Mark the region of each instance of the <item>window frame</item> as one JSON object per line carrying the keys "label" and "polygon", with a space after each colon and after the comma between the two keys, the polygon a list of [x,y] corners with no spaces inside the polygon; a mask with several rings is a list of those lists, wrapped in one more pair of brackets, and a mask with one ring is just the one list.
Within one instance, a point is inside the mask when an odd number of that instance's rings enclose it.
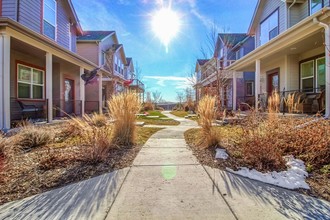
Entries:
{"label": "window frame", "polygon": [[[274,38],[279,35],[280,25],[279,19],[280,17],[280,12],[278,7],[277,9],[276,9],[263,20],[260,22],[259,27],[260,32],[259,35],[259,44],[260,46],[265,44]],[[261,38],[262,34],[262,24],[269,20],[276,12],[277,14],[277,26],[272,29],[268,30],[267,37],[268,35],[268,40],[266,42],[262,42]],[[274,30],[276,27],[277,29],[277,35],[272,38],[270,38],[270,32]]]}
{"label": "window frame", "polygon": [[[254,86],[254,81],[248,80],[250,81],[245,81],[245,96],[248,97],[254,96],[254,88],[255,84]],[[248,89],[247,84],[251,84],[252,86],[252,93],[250,94],[248,94],[247,89],[247,87]]]}
{"label": "window frame", "polygon": [[55,22],[54,31],[55,31],[54,35],[54,39],[49,36],[45,34],[45,30],[44,23],[45,21],[50,24],[49,25],[53,26],[50,22],[45,19],[45,0],[43,0],[43,6],[42,4],[43,9],[42,14],[42,34],[47,37],[55,41],[57,41],[57,1],[55,0],[51,0],[49,1],[54,1],[55,5],[55,12],[54,10],[55,16]]}
{"label": "window frame", "polygon": [[[315,88],[315,81],[316,83],[315,76],[315,59],[309,59],[311,60],[307,60],[300,63],[300,90],[303,92],[308,93],[312,93],[314,92]],[[313,72],[312,76],[306,77],[302,77],[302,65],[308,63],[309,63],[312,62],[313,64]],[[303,84],[303,80],[308,79],[309,79],[312,78],[313,80],[313,87],[312,89],[313,91],[304,91]]]}
{"label": "window frame", "polygon": [[[16,97],[18,100],[35,101],[45,101],[46,97],[45,90],[46,92],[46,84],[45,71],[43,68],[32,65],[26,63],[20,62],[16,62]],[[35,70],[42,72],[43,82],[43,84],[37,84],[33,83],[33,74],[32,74],[30,83],[29,83],[22,81],[19,80],[19,66],[25,67],[26,68],[30,68],[30,74],[34,72],[32,71]],[[19,88],[18,84],[21,83],[26,84],[30,86],[30,98],[23,98],[19,97]],[[33,98],[33,88],[34,84],[36,86],[42,86],[42,98],[40,99]]]}
{"label": "window frame", "polygon": [[313,0],[308,0],[309,8],[309,15],[312,15],[323,8],[324,6],[324,0],[321,0],[321,8],[316,11],[312,12],[312,2],[311,1]]}

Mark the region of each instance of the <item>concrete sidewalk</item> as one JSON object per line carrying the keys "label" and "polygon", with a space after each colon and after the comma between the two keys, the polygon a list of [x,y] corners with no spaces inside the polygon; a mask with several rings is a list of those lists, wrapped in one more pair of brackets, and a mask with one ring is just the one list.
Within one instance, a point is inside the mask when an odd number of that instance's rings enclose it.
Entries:
{"label": "concrete sidewalk", "polygon": [[164,113],[168,116],[181,122],[180,126],[169,126],[153,135],[147,142],[135,159],[132,167],[121,170],[65,187],[19,201],[6,204],[0,207],[0,219],[148,219],[279,219],[330,219],[330,206],[328,202],[299,194],[295,192],[244,178],[224,171],[201,166],[186,145],[183,134],[186,130],[197,126],[196,122],[180,118]]}

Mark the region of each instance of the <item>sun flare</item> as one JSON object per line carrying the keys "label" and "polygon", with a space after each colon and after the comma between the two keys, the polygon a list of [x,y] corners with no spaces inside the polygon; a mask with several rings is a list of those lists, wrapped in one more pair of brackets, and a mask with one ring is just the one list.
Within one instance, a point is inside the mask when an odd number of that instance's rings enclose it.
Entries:
{"label": "sun flare", "polygon": [[179,31],[181,23],[178,14],[170,8],[162,8],[153,15],[152,22],[152,29],[155,35],[159,38],[162,43],[166,48],[166,51],[168,51],[168,46],[172,39],[176,36]]}

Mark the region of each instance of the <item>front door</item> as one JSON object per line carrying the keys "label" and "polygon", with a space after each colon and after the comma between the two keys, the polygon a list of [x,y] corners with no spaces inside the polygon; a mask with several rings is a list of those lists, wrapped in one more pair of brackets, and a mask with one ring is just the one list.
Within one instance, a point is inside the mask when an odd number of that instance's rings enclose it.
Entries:
{"label": "front door", "polygon": [[65,79],[64,82],[64,108],[66,113],[69,114],[75,113],[74,112],[74,80],[69,79]]}
{"label": "front door", "polygon": [[271,95],[273,91],[279,91],[279,77],[278,72],[276,72],[274,73],[268,75],[267,83],[268,81],[267,91],[268,95]]}

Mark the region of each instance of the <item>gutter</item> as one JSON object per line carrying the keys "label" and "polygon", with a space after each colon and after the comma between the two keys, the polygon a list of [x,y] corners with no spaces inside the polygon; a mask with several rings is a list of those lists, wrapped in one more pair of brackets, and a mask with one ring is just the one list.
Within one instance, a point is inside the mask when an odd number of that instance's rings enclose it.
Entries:
{"label": "gutter", "polygon": [[325,104],[325,118],[329,118],[330,114],[330,98],[329,100],[330,94],[330,57],[329,53],[330,39],[330,27],[328,24],[321,22],[315,17],[313,20],[313,23],[315,23],[324,28],[325,30],[325,57],[326,67],[325,80],[326,82],[325,91],[326,89],[325,94],[326,99]]}
{"label": "gutter", "polygon": [[[263,45],[256,48],[248,54],[238,60],[231,65],[226,68],[228,69],[235,70],[234,68],[241,64],[245,62],[250,62],[249,60],[250,58],[253,63],[254,60],[259,59],[260,54],[259,53],[267,48],[275,42],[276,42],[282,39],[287,35],[293,32],[302,27],[303,27],[310,22],[315,18],[322,15],[325,15],[330,9],[329,7],[326,7],[312,15],[307,17],[303,20],[291,27]],[[249,63],[245,64],[243,65],[249,65],[247,64]]]}

